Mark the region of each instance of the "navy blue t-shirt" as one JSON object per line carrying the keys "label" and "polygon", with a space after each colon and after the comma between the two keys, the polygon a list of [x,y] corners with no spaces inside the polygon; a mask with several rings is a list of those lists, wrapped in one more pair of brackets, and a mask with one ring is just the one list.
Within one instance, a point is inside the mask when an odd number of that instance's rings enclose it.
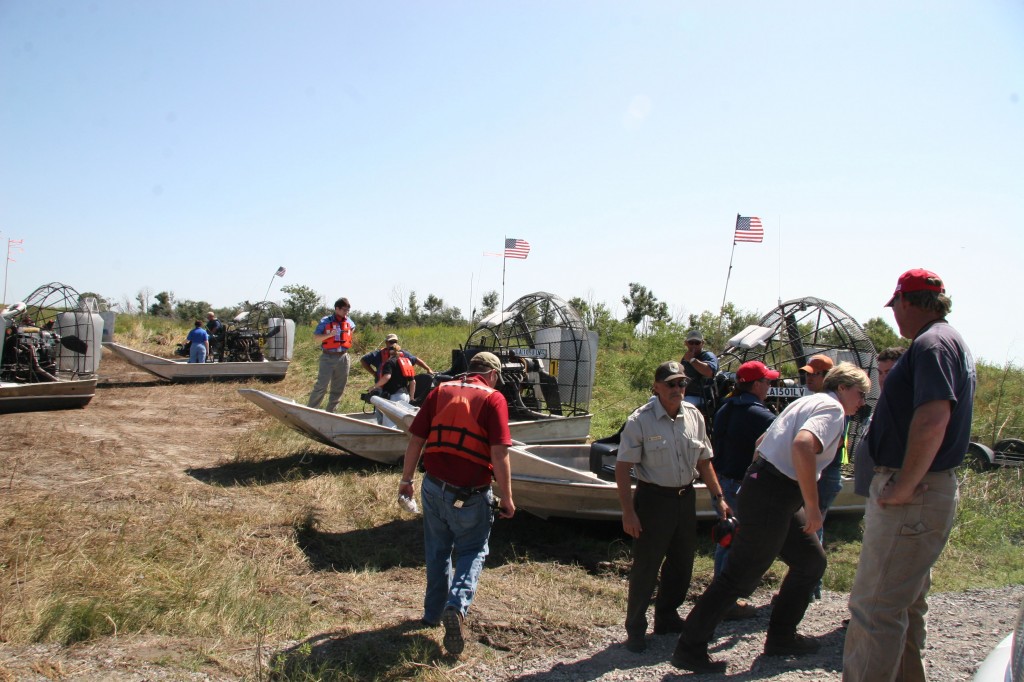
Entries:
{"label": "navy blue t-shirt", "polygon": [[727,400],[715,414],[712,441],[714,455],[712,463],[717,475],[735,480],[742,480],[753,458],[756,440],[768,429],[776,416],[751,393],[742,393]]}
{"label": "navy blue t-shirt", "polygon": [[944,438],[929,470],[942,471],[961,465],[969,443],[976,381],[976,372],[972,355],[959,333],[944,320],[938,320],[925,327],[914,340],[907,351],[895,364],[886,379],[868,431],[868,444],[871,456],[877,465],[901,469],[905,456],[910,425],[915,409],[925,403],[937,400],[951,401],[951,414]]}

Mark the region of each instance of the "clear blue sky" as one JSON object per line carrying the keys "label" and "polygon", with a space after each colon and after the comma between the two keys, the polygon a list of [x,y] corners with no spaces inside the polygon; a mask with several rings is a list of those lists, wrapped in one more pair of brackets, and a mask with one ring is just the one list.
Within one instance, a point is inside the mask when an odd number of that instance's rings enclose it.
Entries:
{"label": "clear blue sky", "polygon": [[766,241],[736,246],[727,298],[745,310],[766,312],[781,300],[810,295],[833,301],[861,322],[880,314],[900,272],[913,267],[931,268],[944,278],[955,305],[951,319],[981,359],[1024,363],[1024,323],[1019,298],[1024,285],[1024,4],[1012,1],[823,3],[526,1],[260,2],[178,0],[174,2],[9,0],[0,5],[0,238],[25,240],[9,267],[7,297],[11,301],[52,280],[124,301],[144,287],[222,306],[263,298],[278,266],[288,268],[268,297],[281,300],[281,284],[308,285],[329,300],[347,295],[357,310],[386,312],[414,290],[422,302],[431,292],[467,313],[486,291],[503,289],[500,252],[505,235],[530,241],[529,259],[507,262],[505,302],[539,289],[605,303],[620,319],[629,282],[643,283],[678,316],[719,308],[725,287],[736,213],[761,217]]}

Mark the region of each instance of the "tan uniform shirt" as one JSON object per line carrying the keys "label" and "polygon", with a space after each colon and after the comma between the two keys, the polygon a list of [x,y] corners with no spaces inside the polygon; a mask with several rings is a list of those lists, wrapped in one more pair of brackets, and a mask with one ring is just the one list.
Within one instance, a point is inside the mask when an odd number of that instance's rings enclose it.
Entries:
{"label": "tan uniform shirt", "polygon": [[712,458],[712,448],[706,432],[705,421],[700,411],[691,404],[683,402],[675,419],[669,416],[658,399],[654,398],[633,412],[628,419],[622,432],[616,460],[632,463],[639,480],[665,487],[682,487],[691,484],[696,476],[695,469],[697,461]]}

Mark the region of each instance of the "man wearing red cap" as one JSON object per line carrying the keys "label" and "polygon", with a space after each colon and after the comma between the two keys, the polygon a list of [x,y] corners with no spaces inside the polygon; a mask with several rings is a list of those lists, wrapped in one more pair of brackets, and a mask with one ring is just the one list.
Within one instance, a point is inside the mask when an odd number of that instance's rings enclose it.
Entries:
{"label": "man wearing red cap", "polygon": [[[750,361],[740,365],[736,372],[737,383],[732,394],[716,412],[713,422],[712,443],[715,455],[712,462],[728,506],[736,513],[738,509],[738,492],[747,469],[753,461],[757,441],[777,416],[764,405],[770,386],[770,382],[779,378],[781,374],[758,361]],[[740,599],[726,615],[726,620],[756,617],[756,609],[744,599]],[[720,545],[715,548],[714,563],[714,575],[720,574],[729,552],[729,547]]]}
{"label": "man wearing red cap", "polygon": [[843,676],[844,681],[926,680],[921,656],[925,646],[925,620],[931,568],[947,542],[956,513],[957,489],[956,467],[961,464],[969,442],[976,378],[973,356],[958,332],[944,319],[952,308],[941,278],[928,270],[916,269],[903,273],[887,306],[891,308],[901,335],[914,341],[888,374],[868,432],[868,449],[876,465],[866,511],[862,550],[850,599],[851,618],[845,641]]}

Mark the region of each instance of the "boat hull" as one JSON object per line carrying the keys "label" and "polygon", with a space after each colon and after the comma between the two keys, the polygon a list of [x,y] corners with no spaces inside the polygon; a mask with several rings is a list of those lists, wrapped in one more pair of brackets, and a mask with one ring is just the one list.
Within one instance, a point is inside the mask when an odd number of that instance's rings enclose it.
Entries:
{"label": "boat hull", "polygon": [[[302,405],[292,400],[256,389],[238,389],[240,394],[283,423],[314,440],[360,457],[385,464],[401,463],[408,443],[407,429],[414,415],[407,406],[373,397],[374,404],[380,406],[401,428],[378,425],[372,413],[335,414]],[[590,414],[581,417],[509,423],[513,439],[537,438],[547,442],[582,442],[586,440],[590,422]]]}
{"label": "boat hull", "polygon": [[113,342],[104,342],[103,345],[131,364],[162,379],[173,382],[210,381],[226,381],[256,379],[267,381],[281,381],[285,376],[290,361],[232,362],[220,362],[192,363],[164,358],[123,346]]}
{"label": "boat hull", "polygon": [[[532,445],[512,447],[509,451],[513,495],[518,508],[545,519],[555,517],[601,520],[621,520],[621,512],[616,483],[603,479],[589,470],[590,445],[566,446]],[[843,486],[829,510],[830,514],[854,513],[863,514],[866,500],[853,492],[853,478],[844,477]],[[704,484],[699,482],[695,484],[697,517],[706,520],[714,519],[717,515]]]}
{"label": "boat hull", "polygon": [[255,389],[238,389],[239,394],[291,428],[316,441],[341,450],[346,453],[384,464],[397,464],[403,459],[408,440],[406,433],[398,429],[377,424],[373,413],[359,413],[337,414],[306,406],[286,398]]}
{"label": "boat hull", "polygon": [[5,382],[0,383],[0,413],[82,408],[87,405],[94,396],[97,382],[95,378],[76,380],[61,380],[54,382],[24,384]]}

